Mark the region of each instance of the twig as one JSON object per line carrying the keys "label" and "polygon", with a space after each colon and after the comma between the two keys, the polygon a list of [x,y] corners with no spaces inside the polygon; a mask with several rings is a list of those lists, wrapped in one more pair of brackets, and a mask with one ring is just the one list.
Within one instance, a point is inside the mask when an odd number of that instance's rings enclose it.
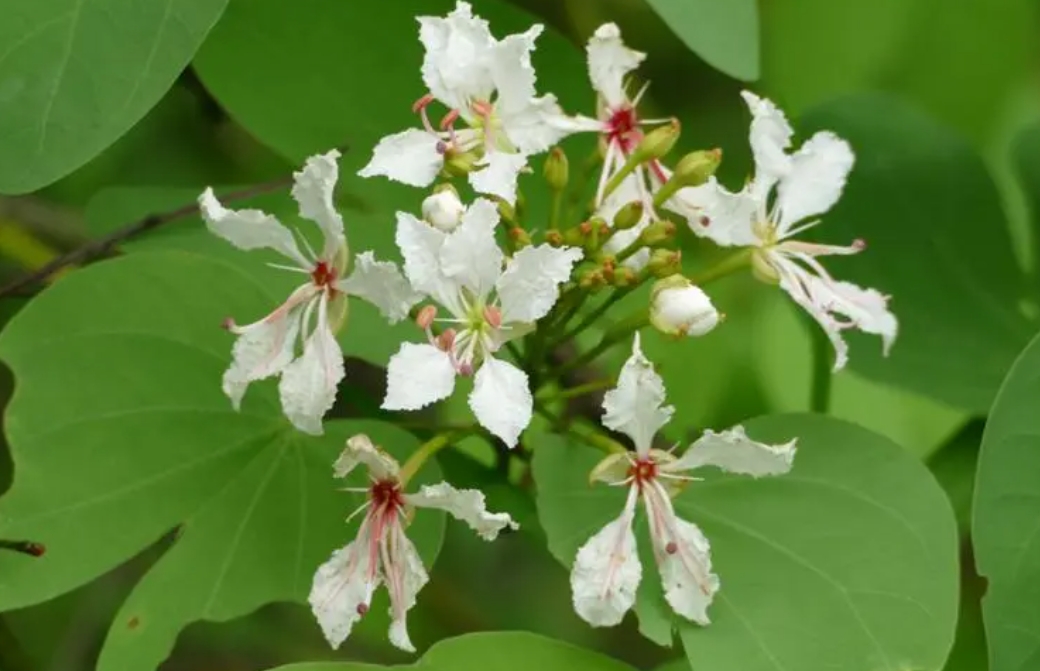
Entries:
{"label": "twig", "polygon": [[[72,265],[93,260],[109,254],[119,244],[136,236],[182,218],[199,213],[198,205],[193,203],[162,213],[149,215],[54,259],[37,270],[15,280],[0,288],[0,298],[16,295],[24,295],[23,289],[44,281],[57,271]],[[285,186],[291,182],[292,176],[285,176],[272,181],[226,194],[221,198],[227,202],[242,200],[273,191]]]}

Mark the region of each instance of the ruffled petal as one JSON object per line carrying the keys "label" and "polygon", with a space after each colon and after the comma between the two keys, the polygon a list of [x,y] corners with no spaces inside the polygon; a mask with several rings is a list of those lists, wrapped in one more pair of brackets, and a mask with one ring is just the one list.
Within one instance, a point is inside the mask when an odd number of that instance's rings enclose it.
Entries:
{"label": "ruffled petal", "polygon": [[454,389],[456,372],[449,354],[429,344],[403,343],[397,353],[392,356],[388,364],[386,395],[381,407],[388,410],[417,410],[451,395]]}
{"label": "ruffled petal", "polygon": [[488,294],[502,273],[503,254],[495,238],[494,230],[500,218],[495,204],[486,199],[478,198],[466,210],[459,225],[446,239],[440,250],[439,257],[441,271],[457,285],[466,288],[474,297],[481,298]]}
{"label": "ruffled petal", "polygon": [[377,568],[373,562],[376,558],[369,552],[370,536],[367,520],[359,532],[358,538],[343,548],[335,551],[329,560],[320,566],[315,574],[308,601],[328,642],[334,649],[339,647],[349,635],[353,626],[369,608],[373,593],[379,583]]}
{"label": "ruffled petal", "polygon": [[638,453],[644,456],[648,453],[654,436],[670,419],[674,412],[674,406],[664,405],[666,395],[663,381],[655,371],[652,364],[643,354],[640,347],[640,337],[637,332],[634,337],[632,354],[623,366],[616,387],[605,393],[603,401],[604,414],[601,422],[605,427],[625,433],[632,439]]}
{"label": "ruffled petal", "polygon": [[481,168],[469,174],[469,181],[474,190],[480,193],[498,196],[510,204],[514,204],[516,197],[516,185],[519,172],[527,166],[527,157],[523,154],[498,151],[492,151],[485,155]]}
{"label": "ruffled petal", "polygon": [[[542,153],[569,135],[584,130],[588,130],[588,126],[575,118],[565,116],[554,95],[547,95],[530,99],[527,105],[500,115],[502,127],[510,142],[520,153],[528,156]],[[598,124],[592,130],[599,130]]]}
{"label": "ruffled petal", "polygon": [[444,156],[438,149],[440,138],[423,130],[409,129],[382,138],[373,151],[372,160],[357,173],[361,177],[384,176],[392,180],[416,187],[426,187],[433,183],[443,166]]}
{"label": "ruffled petal", "polygon": [[294,173],[294,185],[292,189],[292,197],[298,202],[300,216],[316,222],[322,230],[324,238],[322,258],[331,261],[345,244],[344,223],[334,204],[334,192],[338,177],[338,159],[341,153],[335,149],[323,155],[318,155],[308,158],[303,169]]}
{"label": "ruffled petal", "polygon": [[327,301],[323,298],[318,301],[317,325],[305,343],[303,354],[283,369],[279,389],[283,411],[292,424],[302,431],[314,435],[322,435],[322,418],[334,403],[338,385],[345,375],[343,356],[340,347],[328,325],[327,314]]}
{"label": "ruffled petal", "polygon": [[637,589],[642,576],[642,567],[638,557],[636,542],[632,527],[633,523],[637,490],[630,488],[627,502],[621,516],[606,525],[580,548],[575,559],[570,576],[573,606],[579,616],[593,626],[614,626],[621,622],[625,614],[635,604]]}
{"label": "ruffled petal", "polygon": [[707,238],[721,246],[758,246],[762,242],[754,230],[754,222],[762,209],[762,204],[749,187],[737,193],[729,192],[712,177],[708,183],[698,188],[701,204],[699,209],[683,213],[694,233]]}
{"label": "ruffled petal", "polygon": [[255,209],[231,210],[223,207],[211,188],[207,188],[198,198],[200,212],[210,231],[239,248],[246,251],[263,248],[268,248],[278,252],[292,260],[302,268],[310,269],[312,264],[300,251],[291,231],[283,225],[273,216]]}
{"label": "ruffled petal", "polygon": [[338,478],[345,478],[359,465],[365,465],[373,479],[379,480],[396,479],[399,472],[399,464],[392,456],[372,443],[371,439],[366,434],[358,434],[349,438],[344,449],[334,464],[334,476]]}
{"label": "ruffled petal", "polygon": [[420,300],[422,295],[414,290],[394,263],[376,260],[372,251],[366,251],[355,257],[355,268],[349,277],[337,283],[336,288],[352,296],[357,296],[376,306],[387,319],[394,323],[408,316],[410,308]]}
{"label": "ruffled petal", "polygon": [[652,542],[666,600],[676,613],[701,625],[711,624],[706,611],[720,585],[718,577],[712,572],[709,542],[697,526],[677,517],[668,495],[659,484],[655,483],[644,489],[644,502],[646,506]]}
{"label": "ruffled petal", "polygon": [[548,314],[559,297],[559,286],[569,279],[573,266],[583,258],[583,250],[571,247],[557,248],[547,244],[524,247],[512,257],[496,285],[502,308],[502,319],[504,323],[518,322],[525,323],[534,322]]}
{"label": "ruffled petal", "polygon": [[601,97],[608,108],[614,109],[627,105],[628,99],[625,90],[625,80],[628,74],[639,66],[645,58],[647,54],[630,49],[623,43],[620,31],[615,23],[601,25],[589,40],[587,46],[587,61],[589,74],[593,87]]}
{"label": "ruffled petal", "polygon": [[515,447],[520,434],[530,423],[533,410],[533,401],[526,373],[511,364],[488,356],[475,374],[474,387],[469,397],[469,405],[480,424],[510,447]]}
{"label": "ruffled petal", "polygon": [[700,438],[692,444],[679,459],[661,464],[661,470],[671,472],[692,470],[704,466],[712,466],[728,472],[759,477],[769,475],[778,475],[786,473],[791,469],[796,450],[796,440],[776,445],[757,442],[747,436],[742,426],[737,426],[719,433],[707,429]]}
{"label": "ruffled petal", "polygon": [[417,494],[406,495],[406,502],[413,506],[440,509],[445,511],[468,525],[484,540],[493,541],[504,528],[515,530],[518,526],[507,513],[491,513],[487,511],[485,497],[481,491],[473,489],[458,490],[447,483],[443,482],[433,485],[424,485]]}
{"label": "ruffled petal", "polygon": [[531,53],[535,47],[535,41],[545,28],[540,24],[536,24],[523,33],[510,35],[497,43],[489,54],[488,67],[496,91],[495,112],[502,117],[509,117],[529,106],[536,95],[536,75],[531,62]]}
{"label": "ruffled petal", "polygon": [[826,212],[838,201],[845,185],[847,176],[854,164],[854,155],[848,143],[830,132],[820,131],[809,139],[791,158],[791,170],[779,183],[777,189],[777,205],[779,209],[779,234],[781,238],[799,221]]}
{"label": "ruffled petal", "polygon": [[389,630],[389,640],[395,647],[410,652],[416,652],[407,632],[407,612],[415,605],[418,592],[428,582],[429,578],[415,547],[403,532],[400,523],[396,522],[391,523],[382,545],[384,578],[389,592],[391,622]]}
{"label": "ruffled petal", "polygon": [[440,251],[447,239],[447,234],[427,224],[408,213],[398,211],[395,240],[404,260],[404,272],[412,287],[417,291],[434,297],[437,301],[451,308],[456,292],[454,285],[448,282],[441,269]]}
{"label": "ruffled petal", "polygon": [[752,119],[749,136],[756,168],[755,181],[760,184],[762,189],[766,190],[790,170],[791,158],[785,153],[790,144],[793,131],[784,114],[770,100],[759,97],[748,91],[742,91],[741,95],[747,104],[752,114]]}
{"label": "ruffled petal", "polygon": [[420,24],[420,40],[426,49],[421,70],[424,83],[432,94],[448,107],[461,110],[467,107],[470,100],[488,99],[495,85],[485,64],[496,42],[490,32],[487,21],[473,15],[471,5],[466,2],[458,2],[455,9],[445,17],[417,17]]}

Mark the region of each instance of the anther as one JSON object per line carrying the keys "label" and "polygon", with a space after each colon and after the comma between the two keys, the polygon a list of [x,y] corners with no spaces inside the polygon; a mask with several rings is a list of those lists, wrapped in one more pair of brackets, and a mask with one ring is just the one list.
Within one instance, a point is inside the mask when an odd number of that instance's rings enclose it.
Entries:
{"label": "anther", "polygon": [[364,616],[368,612],[369,608],[368,604],[363,603],[359,603],[356,608],[356,610],[359,616]]}
{"label": "anther", "polygon": [[413,102],[412,111],[414,113],[418,113],[431,103],[435,98],[432,93],[428,93],[420,97],[414,104]]}
{"label": "anther", "polygon": [[437,309],[435,305],[426,305],[420,309],[415,319],[417,325],[424,330],[430,327],[436,317]]}
{"label": "anther", "polygon": [[444,141],[438,140],[435,146],[436,150],[439,154],[443,154],[447,153],[448,149],[448,145]]}
{"label": "anther", "polygon": [[853,241],[851,246],[858,251],[862,251],[862,250],[866,249],[867,245],[866,241],[860,238]]}
{"label": "anther", "polygon": [[490,306],[484,306],[483,315],[486,322],[488,324],[493,328],[500,328],[502,323],[502,317],[501,310],[496,307]]}
{"label": "anther", "polygon": [[456,336],[456,331],[449,328],[440,334],[436,339],[435,345],[443,351],[448,352],[452,350]]}
{"label": "anther", "polygon": [[442,131],[447,129],[452,126],[459,116],[459,109],[452,109],[441,119],[439,126]]}
{"label": "anther", "polygon": [[463,362],[458,365],[457,371],[459,375],[464,377],[468,377],[472,376],[474,371],[472,364],[467,362]]}
{"label": "anther", "polygon": [[234,319],[231,317],[226,317],[221,324],[221,328],[230,331],[234,329],[236,325]]}

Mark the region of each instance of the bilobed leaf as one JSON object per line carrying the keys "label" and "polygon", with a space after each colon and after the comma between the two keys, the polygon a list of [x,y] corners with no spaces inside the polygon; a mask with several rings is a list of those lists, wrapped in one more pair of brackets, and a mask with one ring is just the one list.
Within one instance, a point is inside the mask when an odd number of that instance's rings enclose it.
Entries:
{"label": "bilobed leaf", "polygon": [[717,69],[735,78],[747,81],[756,80],[759,75],[759,19],[757,3],[753,0],[728,0],[724,2],[713,0],[646,0],[650,5],[687,47]]}
{"label": "bilobed leaf", "polygon": [[862,237],[868,249],[854,257],[825,260],[834,276],[871,287],[892,296],[890,307],[899,319],[899,336],[888,359],[881,356],[876,338],[855,338],[849,366],[869,378],[903,387],[965,409],[986,413],[1007,368],[1037,328],[1018,307],[1027,287],[1012,250],[1007,225],[996,188],[983,163],[964,140],[916,111],[880,95],[846,97],[811,110],[800,123],[804,136],[819,129],[829,129],[848,140],[858,156],[843,197],[815,232],[819,239],[843,244]]}
{"label": "bilobed leaf", "polygon": [[45,186],[84,164],[126,132],[161,98],[190,60],[203,39],[223,11],[228,0],[11,0],[5,2],[0,30],[0,135],[4,150],[0,170],[0,193],[25,193]]}
{"label": "bilobed leaf", "polygon": [[[775,671],[779,669],[867,671],[940,668],[952,644],[957,614],[957,530],[950,506],[936,482],[918,460],[887,439],[848,423],[814,415],[781,415],[756,419],[745,424],[750,437],[775,443],[798,438],[798,451],[791,474],[757,479],[703,471],[706,481],[693,483],[674,500],[679,516],[700,526],[711,543],[713,564],[722,587],[708,613],[713,623],[703,628],[671,615],[693,669],[707,664],[715,671]],[[549,435],[535,449],[534,466],[540,516],[553,555],[570,567],[578,548],[605,523],[619,515],[625,493],[616,487],[588,486],[588,472],[603,454]],[[655,595],[660,580],[653,562],[644,560],[643,583],[640,587],[638,611],[660,619],[664,605]],[[637,531],[640,547],[650,545],[645,530]],[[649,630],[658,638],[661,633],[656,625]]]}
{"label": "bilobed leaf", "polygon": [[[32,301],[0,335],[0,357],[13,370],[16,387],[4,422],[15,465],[14,486],[0,501],[0,537],[36,539],[48,548],[44,558],[32,559],[4,552],[0,559],[0,610],[18,608],[51,598],[101,575],[176,527],[178,539],[132,593],[109,634],[100,669],[154,669],[170,651],[180,629],[195,620],[226,620],[276,600],[305,600],[315,568],[351,538],[354,528],[342,522],[362,501],[340,490],[331,468],[348,435],[364,431],[401,458],[414,451],[417,440],[395,427],[372,421],[328,421],[324,437],[301,435],[282,417],[273,380],[252,385],[239,412],[234,411],[219,384],[230,359],[231,336],[218,326],[228,313],[263,315],[279,301],[234,265],[182,252],[140,252],[74,272]],[[429,563],[439,548],[444,516],[434,513],[419,515],[409,533]],[[430,463],[421,478],[437,479],[436,466]]]}
{"label": "bilobed leaf", "polygon": [[1024,671],[1040,665],[1040,508],[1040,418],[1036,411],[1036,401],[1040,392],[1040,338],[1036,338],[1028,346],[1011,369],[998,395],[985,427],[976,478],[972,531],[978,573],[989,582],[982,604],[989,649],[991,671]]}
{"label": "bilobed leaf", "polygon": [[633,671],[631,666],[592,651],[583,649],[561,641],[526,632],[488,632],[469,634],[441,641],[430,648],[415,664],[378,667],[365,664],[341,663],[296,664],[280,667],[274,671],[363,671],[376,668],[422,671],[527,671],[532,668],[542,671]]}

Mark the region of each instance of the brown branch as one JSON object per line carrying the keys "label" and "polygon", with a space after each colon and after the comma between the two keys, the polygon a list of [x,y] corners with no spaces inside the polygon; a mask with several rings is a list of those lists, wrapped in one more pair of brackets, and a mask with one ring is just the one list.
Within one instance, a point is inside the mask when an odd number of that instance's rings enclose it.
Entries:
{"label": "brown branch", "polygon": [[[150,215],[129,224],[107,235],[87,243],[69,252],[54,259],[38,269],[11,282],[0,288],[0,298],[25,294],[24,290],[42,282],[61,269],[77,264],[91,261],[110,254],[119,244],[131,238],[182,218],[197,214],[199,210],[196,202],[166,212]],[[221,198],[227,202],[242,200],[273,191],[288,185],[292,179],[290,175],[272,181],[226,194]]]}

